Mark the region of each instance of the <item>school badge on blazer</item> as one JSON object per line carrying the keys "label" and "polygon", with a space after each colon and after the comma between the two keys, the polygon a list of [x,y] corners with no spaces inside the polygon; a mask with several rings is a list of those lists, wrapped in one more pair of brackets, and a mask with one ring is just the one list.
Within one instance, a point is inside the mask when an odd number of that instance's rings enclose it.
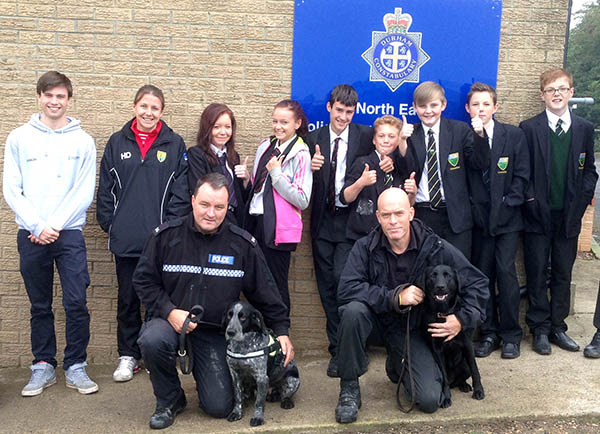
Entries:
{"label": "school badge on blazer", "polygon": [[579,169],[583,169],[583,168],[585,164],[586,154],[587,153],[583,152],[579,154],[578,162],[579,164]]}
{"label": "school badge on blazer", "polygon": [[395,12],[384,15],[383,20],[386,31],[372,31],[372,40],[370,48],[362,53],[362,57],[370,66],[370,73],[369,82],[384,81],[389,88],[393,92],[405,82],[418,83],[420,68],[431,58],[421,47],[422,32],[407,32],[412,23],[412,16],[407,13],[402,13],[402,8],[395,8]]}
{"label": "school badge on blazer", "polygon": [[165,151],[157,151],[157,157],[158,161],[162,163],[163,162],[166,160],[167,154]]}
{"label": "school badge on blazer", "polygon": [[459,161],[459,154],[460,153],[456,152],[448,155],[448,163],[452,166],[450,169],[450,170],[454,170],[460,168]]}
{"label": "school badge on blazer", "polygon": [[497,165],[500,170],[501,171],[497,173],[505,173],[509,163],[509,157],[500,157],[497,163]]}

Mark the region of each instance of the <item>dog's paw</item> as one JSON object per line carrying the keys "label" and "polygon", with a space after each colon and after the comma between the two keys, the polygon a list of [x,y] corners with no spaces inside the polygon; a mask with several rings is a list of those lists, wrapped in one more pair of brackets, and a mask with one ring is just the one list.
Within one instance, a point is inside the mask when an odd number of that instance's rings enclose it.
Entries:
{"label": "dog's paw", "polygon": [[234,410],[228,415],[227,419],[229,422],[233,422],[241,419],[242,417],[242,412]]}
{"label": "dog's paw", "polygon": [[268,402],[276,402],[281,401],[282,397],[281,398],[281,393],[277,390],[272,390],[267,393],[266,400]]}
{"label": "dog's paw", "polygon": [[452,402],[450,398],[448,398],[443,400],[440,406],[442,408],[449,408],[452,404]]}
{"label": "dog's paw", "polygon": [[485,394],[483,389],[473,390],[472,398],[478,400],[482,400],[485,398]]}
{"label": "dog's paw", "polygon": [[290,398],[284,398],[281,403],[281,408],[286,409],[291,409],[295,407],[295,405],[292,399]]}
{"label": "dog's paw", "polygon": [[262,425],[265,423],[264,418],[265,417],[260,417],[254,416],[256,417],[252,417],[250,421],[250,426],[254,426],[253,427]]}
{"label": "dog's paw", "polygon": [[464,382],[458,386],[460,391],[466,393],[471,391],[472,389],[472,388],[468,383]]}

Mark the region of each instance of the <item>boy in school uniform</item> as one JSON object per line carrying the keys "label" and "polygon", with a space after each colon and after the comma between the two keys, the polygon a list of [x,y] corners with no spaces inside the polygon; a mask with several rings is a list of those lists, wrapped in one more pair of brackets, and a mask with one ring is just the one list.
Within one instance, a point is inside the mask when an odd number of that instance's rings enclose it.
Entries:
{"label": "boy in school uniform", "polygon": [[[473,132],[466,123],[448,119],[441,116],[447,105],[444,89],[437,83],[428,81],[420,84],[414,91],[413,105],[421,122],[415,125],[413,134],[408,140],[409,161],[414,167],[410,170],[416,172],[415,178],[418,188],[415,206],[415,216],[432,228],[436,234],[448,241],[460,250],[466,258],[470,259],[471,249],[471,231],[473,224],[471,213],[469,191],[467,177],[467,169],[482,170],[489,166],[490,150],[486,140]],[[476,131],[481,131],[483,127],[481,121],[476,118]]]}
{"label": "boy in school uniform", "polygon": [[[540,79],[540,95],[546,107],[542,113],[521,123],[520,128],[525,132],[530,158],[530,178],[524,206],[524,254],[527,279],[529,306],[526,316],[526,322],[533,334],[533,350],[543,355],[551,354],[550,342],[568,351],[579,351],[579,345],[566,334],[567,326],[565,320],[570,310],[570,290],[572,270],[577,251],[577,242],[583,214],[593,198],[598,175],[595,170],[594,155],[594,129],[591,123],[571,113],[567,103],[574,93],[572,75],[564,69],[558,68],[542,72]],[[550,280],[550,298],[547,293],[547,273],[548,257],[551,265]]]}
{"label": "boy in school uniform", "polygon": [[[368,126],[352,123],[358,100],[358,96],[354,88],[347,84],[341,84],[332,89],[327,106],[331,123],[309,133],[306,141],[312,157],[311,164],[313,175],[312,208],[310,226],[314,264],[318,290],[326,317],[326,329],[331,357],[327,372],[329,377],[337,377],[336,349],[337,343],[337,330],[339,322],[337,295],[337,288],[341,272],[354,241],[345,236],[349,213],[348,205],[340,201],[340,194],[346,176],[358,156],[369,154],[372,149],[373,129]],[[380,163],[384,170],[391,171],[392,158],[387,158]]]}
{"label": "boy in school uniform", "polygon": [[[471,118],[481,120],[484,129],[476,133],[488,141],[491,152],[489,167],[481,171],[470,171],[473,219],[474,219],[472,256],[474,265],[482,271],[489,279],[490,296],[486,310],[486,319],[481,325],[481,339],[475,347],[475,356],[480,357],[487,357],[502,344],[501,358],[511,359],[519,357],[522,332],[519,322],[520,291],[515,268],[515,260],[519,234],[523,227],[521,208],[529,178],[529,156],[524,134],[519,128],[499,122],[492,117],[498,108],[496,89],[487,84],[476,82],[471,87],[465,107]],[[496,282],[499,291],[496,295]]]}
{"label": "boy in school uniform", "polygon": [[357,158],[349,171],[340,194],[340,201],[344,204],[349,205],[350,209],[346,233],[348,238],[355,241],[366,235],[373,229],[378,226],[376,215],[378,196],[385,190],[391,187],[402,187],[407,193],[412,205],[416,194],[416,185],[414,178],[410,178],[406,162],[401,153],[397,154],[393,170],[388,173],[384,172],[379,165],[382,159],[395,153],[402,143],[402,152],[406,153],[406,140],[412,133],[413,125],[407,124],[404,115],[402,120],[390,115],[385,115],[375,120],[373,142],[374,147],[368,155]]}

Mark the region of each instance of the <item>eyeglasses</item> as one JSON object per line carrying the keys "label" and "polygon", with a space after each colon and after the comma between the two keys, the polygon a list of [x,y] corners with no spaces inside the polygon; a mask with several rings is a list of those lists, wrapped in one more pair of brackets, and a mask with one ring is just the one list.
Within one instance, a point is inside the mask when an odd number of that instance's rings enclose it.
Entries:
{"label": "eyeglasses", "polygon": [[562,87],[560,88],[545,88],[543,92],[547,95],[553,95],[557,92],[562,95],[566,95],[571,89],[571,88]]}

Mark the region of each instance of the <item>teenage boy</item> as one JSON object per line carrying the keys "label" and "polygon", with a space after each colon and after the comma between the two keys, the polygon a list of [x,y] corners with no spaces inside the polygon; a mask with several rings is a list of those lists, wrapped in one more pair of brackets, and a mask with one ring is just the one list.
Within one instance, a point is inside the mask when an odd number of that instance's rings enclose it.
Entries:
{"label": "teenage boy", "polygon": [[[466,123],[448,119],[441,116],[447,105],[444,89],[437,83],[429,81],[422,83],[414,90],[413,105],[421,122],[415,125],[413,134],[408,140],[409,162],[414,166],[411,171],[415,171],[418,188],[415,206],[415,216],[432,228],[434,232],[458,248],[468,260],[471,255],[471,231],[473,224],[467,178],[467,170],[482,170],[489,167],[490,150],[487,140],[473,132]],[[475,118],[476,132],[483,132],[483,126],[479,119]]]}
{"label": "teenage boy", "polygon": [[66,345],[63,364],[67,386],[85,394],[96,392],[99,387],[86,374],[86,350],[89,340],[89,314],[86,305],[86,289],[90,282],[87,265],[86,249],[82,232],[86,217],[86,211],[93,199],[96,175],[96,151],[94,141],[81,127],[80,121],[65,115],[73,94],[71,82],[65,75],[53,70],[42,75],[37,83],[37,95],[42,113],[32,115],[29,122],[12,131],[7,138],[4,163],[3,186],[4,198],[15,213],[18,226],[17,244],[20,257],[20,269],[31,304],[31,342],[34,359],[31,367],[32,373],[30,381],[22,390],[22,396],[35,396],[56,382],[56,342],[52,307],[54,263],[56,264],[62,287],[62,300],[66,315]]}
{"label": "teenage boy", "polygon": [[[520,292],[515,267],[515,260],[519,233],[523,228],[521,208],[529,178],[529,156],[524,134],[519,128],[496,121],[493,117],[498,108],[496,90],[489,85],[477,82],[470,87],[465,108],[473,120],[473,125],[476,129],[479,119],[483,125],[483,129],[475,133],[487,139],[491,152],[490,166],[482,171],[470,171],[473,219],[474,219],[472,256],[474,265],[482,271],[489,279],[490,296],[486,310],[486,320],[481,325],[481,339],[475,348],[475,356],[486,357],[499,347],[502,340],[501,358],[513,359],[520,356],[520,341],[523,333],[519,323]],[[496,283],[498,291],[496,295]]]}
{"label": "teenage boy", "polygon": [[366,235],[379,224],[376,216],[377,200],[381,192],[391,187],[404,187],[412,204],[416,193],[416,184],[413,178],[409,177],[408,169],[404,158],[397,159],[397,163],[391,172],[386,173],[378,166],[381,160],[394,153],[402,142],[402,152],[406,153],[406,141],[412,132],[412,125],[406,123],[406,119],[401,120],[391,115],[386,115],[376,119],[374,124],[373,149],[367,156],[358,157],[350,169],[340,196],[340,202],[350,205],[350,212],[347,228],[347,238],[355,241]]}
{"label": "teenage boy", "polygon": [[[349,207],[340,200],[340,195],[347,173],[358,156],[368,154],[372,149],[373,128],[366,126],[352,123],[358,100],[358,96],[354,88],[347,84],[340,84],[332,90],[326,107],[330,115],[330,123],[310,133],[306,139],[312,156],[311,167],[313,174],[312,206],[310,227],[311,231],[314,266],[319,294],[326,317],[326,330],[329,342],[329,350],[331,357],[326,374],[332,377],[337,377],[336,351],[337,332],[339,321],[337,295],[337,288],[341,272],[354,241],[345,236],[349,213]],[[390,157],[380,162],[389,171]]]}
{"label": "teenage boy", "polygon": [[[576,256],[582,216],[593,198],[598,175],[595,170],[594,155],[594,130],[591,123],[571,113],[567,103],[574,93],[572,77],[566,70],[559,68],[542,72],[540,79],[540,95],[546,107],[542,113],[521,123],[520,127],[525,133],[530,156],[530,180],[526,193],[524,208],[524,258],[529,300],[526,322],[533,334],[533,350],[545,356],[551,353],[550,342],[568,351],[579,351],[579,346],[566,334],[567,326],[565,320],[570,310],[570,290],[572,269]],[[549,257],[551,266],[550,279],[550,297],[548,297],[547,270]]]}

